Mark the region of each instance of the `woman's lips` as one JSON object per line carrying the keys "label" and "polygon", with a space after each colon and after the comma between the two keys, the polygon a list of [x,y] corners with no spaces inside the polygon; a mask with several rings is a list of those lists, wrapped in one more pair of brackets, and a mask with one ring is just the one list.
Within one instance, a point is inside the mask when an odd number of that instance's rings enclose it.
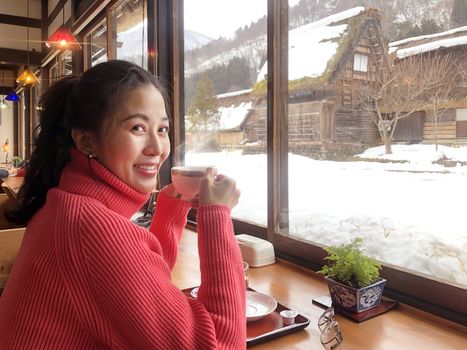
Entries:
{"label": "woman's lips", "polygon": [[138,164],[134,165],[135,170],[140,174],[147,177],[154,177],[156,176],[158,171],[157,164],[153,163],[146,163],[144,164]]}

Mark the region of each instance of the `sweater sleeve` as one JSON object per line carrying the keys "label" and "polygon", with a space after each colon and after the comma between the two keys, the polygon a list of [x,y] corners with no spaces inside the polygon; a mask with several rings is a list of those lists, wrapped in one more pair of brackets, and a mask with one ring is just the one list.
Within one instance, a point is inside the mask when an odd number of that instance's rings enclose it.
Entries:
{"label": "sweater sleeve", "polygon": [[[78,261],[77,273],[84,276],[86,288],[80,287],[85,295],[81,297],[77,294],[76,299],[83,300],[83,305],[78,305],[82,313],[93,309],[92,315],[83,316],[92,333],[98,335],[101,342],[115,349],[241,349],[246,345],[245,326],[244,285],[237,252],[233,252],[233,238],[223,237],[231,235],[226,211],[222,209],[206,210],[215,221],[209,223],[210,230],[205,230],[206,236],[213,235],[210,239],[220,243],[206,243],[202,249],[206,252],[213,251],[203,258],[201,296],[196,300],[185,296],[171,281],[170,269],[163,255],[163,250],[156,237],[146,230],[123,220],[108,212],[101,212],[96,208],[85,206],[83,210],[79,234],[72,238],[70,254]],[[230,265],[226,263],[228,256],[235,258]],[[216,266],[215,261],[219,261],[222,266]],[[97,220],[95,212],[100,212]],[[226,257],[216,256],[225,254],[227,249]]]}
{"label": "sweater sleeve", "polygon": [[159,195],[157,200],[155,213],[149,230],[154,234],[162,246],[163,255],[171,271],[175,264],[177,258],[179,241],[187,221],[187,214],[191,207],[191,203],[178,199],[169,197],[163,191]]}
{"label": "sweater sleeve", "polygon": [[246,292],[241,253],[237,242],[234,237],[234,232],[230,214],[230,209],[224,206],[216,205],[200,206],[197,213],[198,235],[198,246],[200,259],[201,283],[198,294],[198,298],[212,315],[216,327],[217,335],[221,348],[240,349],[244,348],[246,343]]}

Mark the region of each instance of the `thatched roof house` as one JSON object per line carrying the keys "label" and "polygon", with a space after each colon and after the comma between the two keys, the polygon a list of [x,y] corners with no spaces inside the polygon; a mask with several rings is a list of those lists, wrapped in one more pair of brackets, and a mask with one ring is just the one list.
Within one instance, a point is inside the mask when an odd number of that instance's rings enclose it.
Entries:
{"label": "thatched roof house", "polygon": [[228,149],[238,148],[242,144],[249,141],[253,127],[250,126],[252,121],[249,117],[252,110],[251,93],[251,89],[247,89],[234,92],[217,95],[217,99],[219,116],[218,142],[221,148]]}
{"label": "thatched roof house", "polygon": [[[387,68],[387,49],[380,32],[380,16],[377,10],[356,7],[289,31],[289,144],[293,150],[295,144],[301,154],[308,144],[320,142],[347,144],[373,144],[379,142],[379,135],[373,122],[366,112],[359,109],[359,99],[356,92],[361,85],[373,80],[377,71]],[[267,70],[266,64],[261,70],[252,93],[259,101],[254,108],[260,124],[266,117],[266,87],[265,74]],[[265,141],[264,128],[258,127],[258,141]]]}

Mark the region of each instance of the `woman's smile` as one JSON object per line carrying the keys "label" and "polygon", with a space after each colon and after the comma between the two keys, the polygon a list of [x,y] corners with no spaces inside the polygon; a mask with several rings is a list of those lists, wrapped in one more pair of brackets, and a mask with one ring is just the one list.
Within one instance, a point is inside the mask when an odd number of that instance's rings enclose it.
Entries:
{"label": "woman's smile", "polygon": [[136,164],[133,166],[138,173],[139,174],[146,177],[154,177],[157,175],[158,171],[158,167],[156,163],[142,163],[140,164]]}

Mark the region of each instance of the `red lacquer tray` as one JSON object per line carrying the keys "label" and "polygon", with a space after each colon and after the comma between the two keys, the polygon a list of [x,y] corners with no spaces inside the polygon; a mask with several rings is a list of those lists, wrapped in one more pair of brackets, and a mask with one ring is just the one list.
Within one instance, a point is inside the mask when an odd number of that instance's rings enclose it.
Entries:
{"label": "red lacquer tray", "polygon": [[[274,312],[261,319],[247,323],[247,346],[249,346],[286,335],[300,330],[306,328],[309,324],[311,320],[300,314],[298,314],[295,320],[295,324],[284,326],[282,318],[279,314],[282,310],[290,310],[283,305],[278,303],[277,307]],[[183,291],[188,297],[193,288],[183,289]],[[248,289],[254,291],[254,290],[250,288]]]}

